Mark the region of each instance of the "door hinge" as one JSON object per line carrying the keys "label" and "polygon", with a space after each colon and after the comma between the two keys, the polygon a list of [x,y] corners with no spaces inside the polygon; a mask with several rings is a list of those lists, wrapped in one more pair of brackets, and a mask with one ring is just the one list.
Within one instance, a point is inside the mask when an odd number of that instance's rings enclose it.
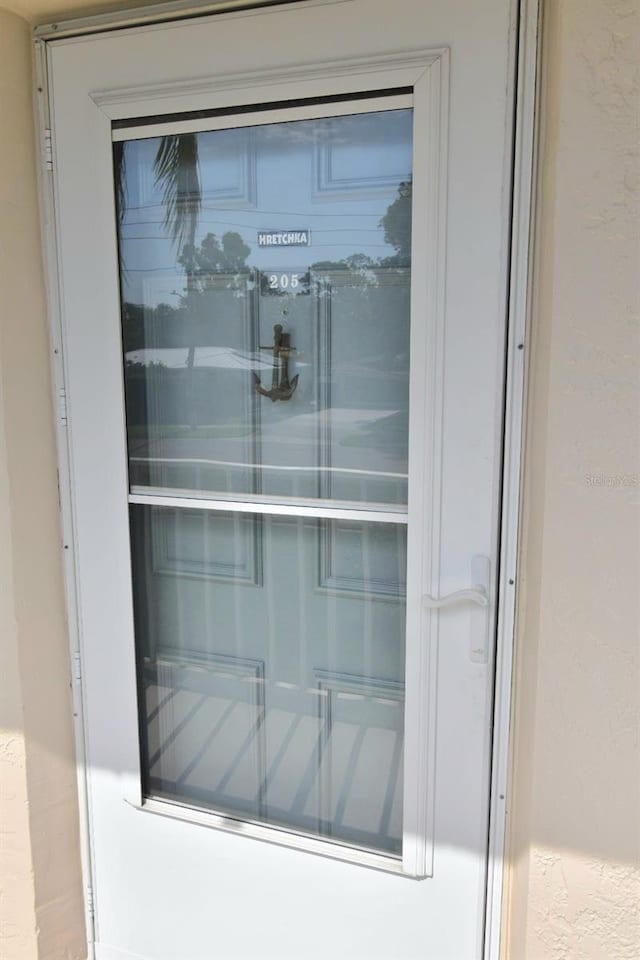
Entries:
{"label": "door hinge", "polygon": [[82,671],[81,658],[80,651],[75,650],[72,654],[72,672],[73,680],[80,681],[82,677]]}
{"label": "door hinge", "polygon": [[58,393],[58,415],[61,425],[66,426],[67,424],[67,404],[66,391],[64,387],[60,387]]}
{"label": "door hinge", "polygon": [[87,886],[86,891],[86,912],[88,929],[87,930],[87,939],[90,944],[95,943],[95,908],[94,895],[92,886]]}
{"label": "door hinge", "polygon": [[70,665],[71,679],[70,683],[74,717],[78,718],[82,716],[82,667],[80,653],[79,651],[72,651]]}
{"label": "door hinge", "polygon": [[49,171],[53,171],[53,155],[52,132],[50,128],[45,128],[43,132],[43,161],[45,170]]}

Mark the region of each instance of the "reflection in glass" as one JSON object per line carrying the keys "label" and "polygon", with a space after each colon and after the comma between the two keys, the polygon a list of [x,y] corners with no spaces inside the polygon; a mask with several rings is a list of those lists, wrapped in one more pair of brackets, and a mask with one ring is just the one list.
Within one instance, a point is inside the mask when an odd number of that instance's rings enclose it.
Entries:
{"label": "reflection in glass", "polygon": [[[135,499],[161,492],[163,505],[131,504],[132,566],[144,793],[394,856],[401,854],[406,554],[406,524],[388,522],[390,511],[405,512],[407,489],[412,116],[410,110],[396,110],[127,141],[115,147],[121,269],[123,343],[130,482]],[[256,513],[187,508],[176,496],[261,501]],[[367,522],[340,516],[340,504],[368,509]],[[295,516],[301,500],[321,506],[314,519]],[[288,501],[287,516],[270,515],[272,498]],[[330,500],[332,518],[321,515]]]}
{"label": "reflection in glass", "polygon": [[395,505],[406,504],[408,408],[412,113],[406,109],[129,141],[117,145],[116,159],[128,439],[131,487],[189,491],[192,496],[238,495],[315,498]]}
{"label": "reflection in glass", "polygon": [[131,509],[134,591],[145,793],[394,855],[401,852],[406,525],[282,517],[133,505]]}

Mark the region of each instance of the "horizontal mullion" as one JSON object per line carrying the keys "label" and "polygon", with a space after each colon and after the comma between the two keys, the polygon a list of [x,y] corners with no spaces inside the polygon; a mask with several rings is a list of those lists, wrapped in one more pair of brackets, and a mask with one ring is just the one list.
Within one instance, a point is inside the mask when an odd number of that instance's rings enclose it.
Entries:
{"label": "horizontal mullion", "polygon": [[255,513],[268,515],[330,519],[356,520],[367,522],[407,524],[407,513],[404,507],[394,509],[384,505],[368,505],[364,509],[333,501],[311,502],[307,500],[262,497],[254,499],[247,497],[241,499],[225,498],[204,498],[174,494],[142,493],[135,489],[129,496],[129,504],[227,512]]}

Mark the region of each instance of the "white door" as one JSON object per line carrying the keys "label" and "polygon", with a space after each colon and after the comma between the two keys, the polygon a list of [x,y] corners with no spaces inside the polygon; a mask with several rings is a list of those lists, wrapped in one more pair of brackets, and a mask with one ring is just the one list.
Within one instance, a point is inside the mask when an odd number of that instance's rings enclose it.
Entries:
{"label": "white door", "polygon": [[307,1],[49,44],[56,211],[79,632],[81,644],[96,951],[99,960],[187,960],[327,957],[479,960],[482,954],[486,876],[507,271],[515,6],[510,0]]}

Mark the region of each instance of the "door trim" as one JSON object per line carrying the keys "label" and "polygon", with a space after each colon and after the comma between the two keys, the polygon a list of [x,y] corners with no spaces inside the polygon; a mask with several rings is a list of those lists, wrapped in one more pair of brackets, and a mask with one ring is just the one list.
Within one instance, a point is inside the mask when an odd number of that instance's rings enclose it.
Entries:
{"label": "door trim", "polygon": [[520,513],[524,474],[523,462],[528,380],[527,372],[531,338],[531,312],[534,284],[534,234],[536,214],[536,167],[539,127],[539,72],[541,37],[542,0],[519,0],[517,15],[518,45],[514,120],[513,175],[506,367],[504,413],[503,476],[501,512],[497,625],[487,884],[485,916],[484,960],[498,960],[502,956],[501,941],[507,914],[503,909],[504,880],[506,871],[508,804],[511,788],[513,681],[516,639],[516,611],[520,589],[518,576]]}
{"label": "door trim", "polygon": [[[538,105],[537,101],[541,0],[514,0],[513,30],[517,35],[517,71],[514,113],[513,202],[511,225],[511,246],[504,419],[503,486],[500,532],[500,579],[495,687],[484,960],[498,960],[500,951],[509,769],[515,622],[519,520],[526,389],[526,363],[532,292],[532,266]],[[152,25],[170,19],[266,5],[280,6],[283,0],[220,0],[202,4],[181,0],[175,3],[69,20],[61,24],[43,25],[35,29],[35,107],[38,120],[40,160],[38,167],[45,276],[59,467],[60,504],[65,591],[68,615],[82,860],[89,957],[94,957],[93,890],[90,838],[91,814],[87,788],[86,755],[74,540],[71,504],[70,456],[66,427],[65,384],[62,357],[60,297],[51,154],[48,54],[56,39],[145,24]],[[305,6],[346,2],[350,0],[304,0]]]}
{"label": "door trim", "polygon": [[53,22],[42,23],[34,28],[35,39],[48,40],[88,35],[95,33],[199,17],[212,16],[235,11],[241,16],[248,8],[252,11],[260,7],[280,7],[285,4],[309,7],[350,2],[350,0],[174,0],[166,3],[162,2],[142,7],[134,6],[124,9],[78,17],[65,17]]}
{"label": "door trim", "polygon": [[[260,91],[259,104],[263,106],[272,103],[277,107],[286,96],[282,85],[295,83],[296,101],[307,98],[322,99],[338,96],[347,100],[350,94],[369,93],[374,100],[377,92],[414,87],[414,95],[432,68],[437,72],[439,65],[447,66],[448,49],[442,46],[395,51],[384,55],[333,59],[329,57],[313,62],[276,69],[266,68],[167,83],[153,84],[93,92],[91,99],[108,120],[133,131],[132,137],[137,138],[135,118],[144,118],[153,104],[153,115],[240,108],[244,111],[253,104],[248,98],[256,89]],[[188,125],[187,129],[198,129],[198,123]],[[357,112],[366,112],[363,102]],[[113,139],[123,139],[117,132]],[[247,125],[246,117],[239,125]],[[145,136],[154,136],[148,130]]]}

